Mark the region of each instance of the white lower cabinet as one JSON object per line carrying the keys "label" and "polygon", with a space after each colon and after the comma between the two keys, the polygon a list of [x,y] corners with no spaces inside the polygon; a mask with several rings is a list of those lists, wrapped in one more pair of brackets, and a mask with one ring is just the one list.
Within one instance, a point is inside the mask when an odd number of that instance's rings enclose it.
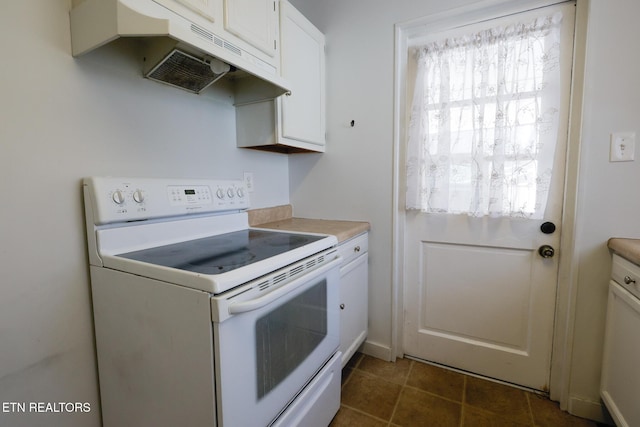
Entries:
{"label": "white lower cabinet", "polygon": [[637,338],[640,325],[640,266],[614,254],[613,258],[612,277],[609,288],[601,383],[601,396],[617,427],[629,427],[640,426],[640,405],[638,405],[638,396],[640,392],[640,375],[637,370],[637,365],[640,358],[640,342]]}
{"label": "white lower cabinet", "polygon": [[343,368],[366,338],[368,330],[368,233],[363,233],[339,245],[338,249],[344,260],[340,270],[341,279],[340,300],[340,311],[341,315],[340,322],[340,350],[342,354],[342,366]]}

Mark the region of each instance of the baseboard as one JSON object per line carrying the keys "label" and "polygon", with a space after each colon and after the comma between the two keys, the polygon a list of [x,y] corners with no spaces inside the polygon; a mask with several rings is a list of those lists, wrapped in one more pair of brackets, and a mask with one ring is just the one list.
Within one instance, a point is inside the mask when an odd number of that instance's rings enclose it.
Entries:
{"label": "baseboard", "polygon": [[582,398],[571,396],[569,400],[567,411],[573,415],[603,423],[609,423],[611,419],[608,414],[604,405],[601,401],[593,401]]}
{"label": "baseboard", "polygon": [[367,355],[381,359],[387,361],[392,361],[392,352],[390,347],[377,343],[369,341],[365,341],[360,349],[361,352]]}

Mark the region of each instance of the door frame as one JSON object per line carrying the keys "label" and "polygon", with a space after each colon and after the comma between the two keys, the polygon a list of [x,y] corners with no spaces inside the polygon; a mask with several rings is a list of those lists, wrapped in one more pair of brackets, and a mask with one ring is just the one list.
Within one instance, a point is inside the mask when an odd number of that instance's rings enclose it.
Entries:
{"label": "door frame", "polygon": [[[554,327],[553,331],[550,384],[550,398],[560,403],[561,408],[586,417],[596,408],[571,408],[570,389],[572,350],[577,289],[577,254],[575,250],[575,228],[578,203],[579,165],[580,160],[586,41],[589,4],[590,0],[576,0],[576,10],[572,75],[564,193],[562,209],[560,253]],[[406,219],[404,208],[404,166],[407,116],[406,99],[406,85],[402,76],[406,75],[407,51],[408,41],[426,27],[432,32],[499,16],[563,2],[563,0],[524,0],[515,4],[509,0],[486,0],[477,3],[436,14],[396,24],[395,29],[394,86],[394,100],[392,225],[393,229],[392,284],[392,298],[391,360],[404,355],[402,344],[404,317],[404,236]]]}

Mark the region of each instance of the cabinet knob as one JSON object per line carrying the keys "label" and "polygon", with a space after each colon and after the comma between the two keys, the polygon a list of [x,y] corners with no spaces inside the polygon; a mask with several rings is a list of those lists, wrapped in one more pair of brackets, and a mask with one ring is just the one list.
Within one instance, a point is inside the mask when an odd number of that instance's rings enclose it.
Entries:
{"label": "cabinet knob", "polygon": [[637,281],[633,279],[629,276],[625,276],[624,279],[624,283],[628,285],[633,283],[634,285],[636,282]]}
{"label": "cabinet knob", "polygon": [[361,249],[360,246],[356,246],[355,248],[354,246],[354,252],[360,252]]}
{"label": "cabinet knob", "polygon": [[343,310],[344,310],[345,306],[345,304],[343,303],[341,304],[340,305],[340,309]]}

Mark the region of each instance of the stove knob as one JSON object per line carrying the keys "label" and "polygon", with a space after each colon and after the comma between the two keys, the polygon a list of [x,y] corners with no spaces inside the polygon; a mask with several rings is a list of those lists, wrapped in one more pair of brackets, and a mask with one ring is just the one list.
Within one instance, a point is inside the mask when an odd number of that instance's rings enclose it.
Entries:
{"label": "stove knob", "polygon": [[233,188],[229,188],[227,191],[227,194],[229,198],[233,198],[235,194]]}
{"label": "stove knob", "polygon": [[244,190],[241,188],[240,187],[237,191],[237,194],[239,198],[243,198],[245,194],[244,195]]}
{"label": "stove knob", "polygon": [[219,188],[216,192],[216,196],[220,199],[223,199],[225,195],[223,189]]}
{"label": "stove knob", "polygon": [[134,201],[138,203],[142,203],[144,200],[144,195],[142,191],[142,190],[137,189],[133,194],[133,197]]}
{"label": "stove knob", "polygon": [[125,202],[124,196],[121,190],[117,190],[112,193],[112,200],[117,204],[121,204]]}

